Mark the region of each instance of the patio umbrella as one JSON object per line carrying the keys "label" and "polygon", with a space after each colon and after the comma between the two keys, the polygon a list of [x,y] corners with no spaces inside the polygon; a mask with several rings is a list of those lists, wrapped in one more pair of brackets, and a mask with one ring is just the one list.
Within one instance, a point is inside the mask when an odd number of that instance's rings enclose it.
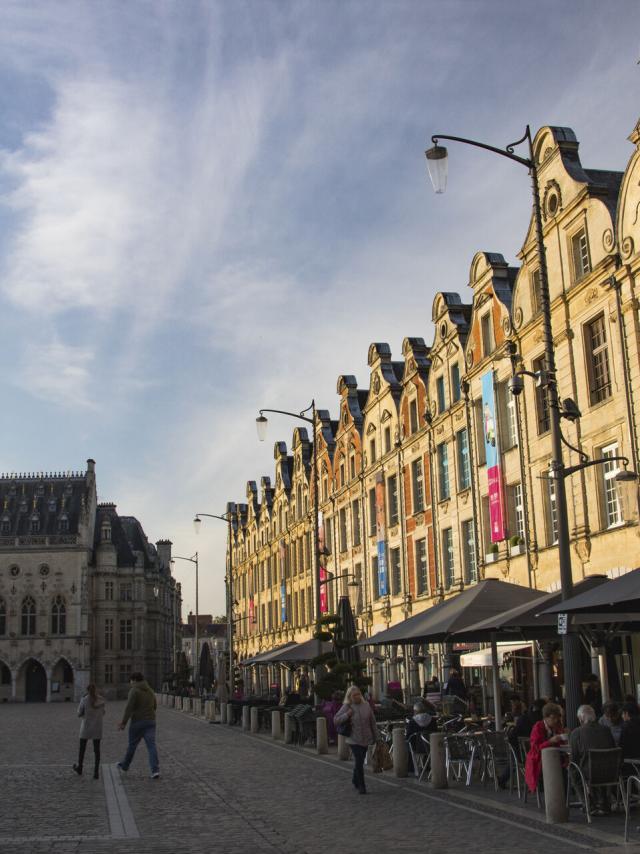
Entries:
{"label": "patio umbrella", "polygon": [[486,579],[450,598],[373,636],[358,642],[359,646],[370,645],[445,641],[450,635],[468,626],[525,603],[530,603],[541,595],[540,591],[494,579]]}
{"label": "patio umbrella", "polygon": [[587,591],[560,602],[546,609],[543,613],[552,614],[570,612],[588,614],[590,622],[605,622],[620,621],[629,622],[640,621],[640,569],[636,569]]}
{"label": "patio umbrella", "polygon": [[339,621],[338,627],[335,639],[335,649],[336,655],[341,662],[348,664],[356,664],[360,662],[360,657],[359,650],[357,646],[357,634],[355,621],[349,598],[346,596],[341,596],[338,603],[337,614]]}
{"label": "patio umbrella", "polygon": [[[305,663],[310,661],[316,657],[318,653],[318,641],[312,638],[310,640],[290,646],[275,655],[271,660],[272,663]],[[321,644],[322,654],[331,651],[331,643],[326,641]]]}

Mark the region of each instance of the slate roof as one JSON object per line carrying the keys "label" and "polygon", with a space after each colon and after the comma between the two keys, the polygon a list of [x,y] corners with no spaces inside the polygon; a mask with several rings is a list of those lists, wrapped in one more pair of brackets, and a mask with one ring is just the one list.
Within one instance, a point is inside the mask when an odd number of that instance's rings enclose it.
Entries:
{"label": "slate roof", "polygon": [[[69,472],[65,473],[0,474],[0,528],[3,536],[26,536],[32,533],[40,535],[69,534],[78,534],[81,511],[90,501],[89,486],[84,472]],[[37,531],[33,526],[37,522]]]}

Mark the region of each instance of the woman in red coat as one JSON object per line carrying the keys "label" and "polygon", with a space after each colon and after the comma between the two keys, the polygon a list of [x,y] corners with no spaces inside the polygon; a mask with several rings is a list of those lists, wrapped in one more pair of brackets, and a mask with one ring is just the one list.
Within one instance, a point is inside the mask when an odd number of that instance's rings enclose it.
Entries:
{"label": "woman in red coat", "polygon": [[554,703],[547,703],[542,710],[543,719],[534,724],[530,737],[530,749],[526,756],[525,769],[525,782],[532,793],[536,791],[540,777],[542,765],[541,752],[544,748],[557,746],[566,740],[562,735],[562,708]]}

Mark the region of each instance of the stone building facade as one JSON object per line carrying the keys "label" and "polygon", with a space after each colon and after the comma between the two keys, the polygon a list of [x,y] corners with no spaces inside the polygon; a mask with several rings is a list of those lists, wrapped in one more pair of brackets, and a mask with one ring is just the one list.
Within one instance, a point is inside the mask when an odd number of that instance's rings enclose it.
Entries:
{"label": "stone building facade", "polygon": [[108,697],[125,696],[131,670],[142,670],[158,688],[164,676],[174,671],[174,650],[179,649],[180,589],[170,574],[171,542],[160,541],[157,548],[148,542],[140,523],[132,517],[119,517],[114,504],[97,504],[94,460],[88,460],[86,472],[9,474],[0,475],[0,701],[60,701],[77,699],[90,681],[96,682]]}
{"label": "stone building facade", "polygon": [[[303,641],[312,635],[314,617],[312,440],[317,442],[319,500],[328,611],[339,594],[349,593],[361,633],[368,636],[489,576],[548,591],[559,587],[555,494],[548,473],[551,454],[548,406],[544,389],[528,378],[523,393],[515,398],[506,386],[514,371],[540,372],[543,346],[538,263],[533,217],[515,266],[497,252],[476,252],[464,293],[438,292],[433,301],[431,338],[405,337],[401,361],[394,361],[388,344],[376,342],[369,347],[367,388],[359,388],[354,375],[338,378],[337,420],[319,408],[314,436],[295,428],[291,454],[282,440],[275,444],[275,487],[263,476],[260,495],[252,481],[247,485],[247,505],[238,505],[233,520],[230,556],[237,604],[236,653],[240,659],[291,640]],[[623,520],[614,478],[619,466],[607,457],[626,455],[634,471],[640,471],[638,438],[640,426],[640,121],[629,138],[633,152],[624,173],[583,168],[575,135],[570,128],[542,127],[535,137],[560,399],[572,398],[582,417],[562,424],[568,444],[605,463],[574,474],[566,481],[574,581],[598,572],[615,575],[637,567],[639,524]],[[565,448],[565,465],[579,463],[577,451]]]}

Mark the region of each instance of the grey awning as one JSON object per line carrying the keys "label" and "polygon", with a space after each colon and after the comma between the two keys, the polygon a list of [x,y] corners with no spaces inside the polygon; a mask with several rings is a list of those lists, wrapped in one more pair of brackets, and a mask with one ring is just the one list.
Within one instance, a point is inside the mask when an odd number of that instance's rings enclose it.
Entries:
{"label": "grey awning", "polygon": [[436,642],[445,640],[448,636],[470,625],[489,618],[508,609],[531,602],[541,596],[541,591],[492,579],[485,579],[479,583],[448,599],[400,623],[365,640],[360,641],[359,645],[374,645],[394,643],[429,641]]}
{"label": "grey awning", "polygon": [[586,592],[573,596],[546,609],[545,614],[554,614],[568,612],[576,612],[589,613],[592,618],[597,614],[598,621],[606,621],[616,614],[640,618],[640,568],[619,577]]}
{"label": "grey awning", "polygon": [[[318,642],[315,638],[310,640],[296,644],[278,653],[270,659],[272,663],[289,663],[306,662],[310,661],[318,655]],[[325,641],[321,643],[321,655],[333,650],[331,642]]]}
{"label": "grey awning", "polygon": [[288,642],[288,643],[280,645],[269,650],[259,653],[256,655],[241,662],[241,666],[248,666],[256,664],[271,663],[274,656],[281,652],[296,646],[295,642]]}
{"label": "grey awning", "polygon": [[[490,641],[492,633],[498,632],[504,641],[508,636],[531,640],[557,636],[557,618],[553,615],[544,613],[545,609],[560,601],[560,591],[541,595],[535,599],[503,612],[497,613],[489,618],[468,626],[454,633],[454,639],[472,642]],[[583,592],[591,590],[607,582],[606,576],[594,575],[584,580],[575,586],[576,592]]]}

